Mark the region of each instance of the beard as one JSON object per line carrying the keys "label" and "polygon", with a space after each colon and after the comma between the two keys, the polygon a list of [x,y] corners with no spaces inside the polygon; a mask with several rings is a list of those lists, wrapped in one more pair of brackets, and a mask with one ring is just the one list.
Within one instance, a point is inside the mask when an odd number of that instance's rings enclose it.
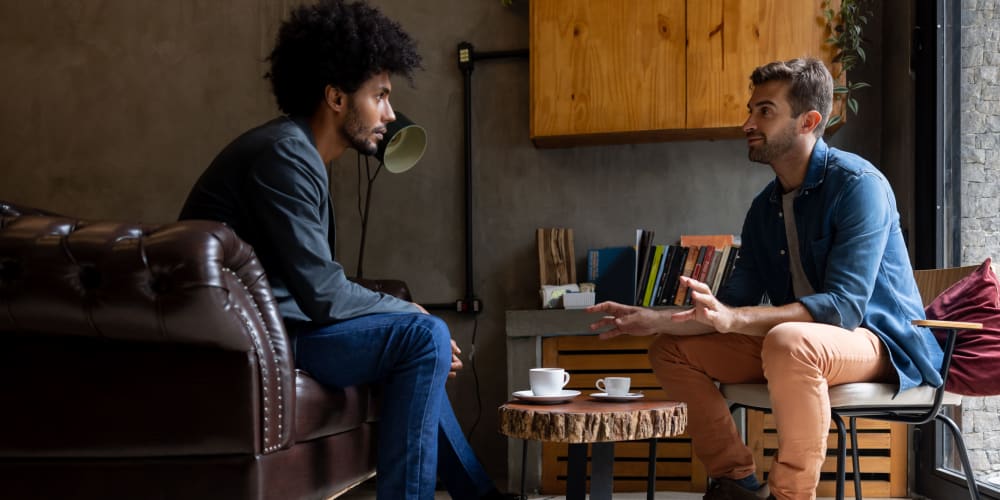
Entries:
{"label": "beard", "polygon": [[376,127],[370,128],[364,124],[357,109],[352,101],[349,101],[347,109],[347,114],[343,128],[343,133],[348,139],[352,148],[364,155],[373,155],[377,152],[378,144],[371,138],[374,133],[385,133],[385,127],[380,124]]}
{"label": "beard", "polygon": [[778,132],[774,137],[770,138],[761,133],[747,134],[747,138],[756,137],[763,139],[762,143],[756,146],[749,147],[748,154],[750,161],[767,164],[771,164],[774,159],[783,155],[793,147],[795,139],[796,122],[793,119],[786,128]]}

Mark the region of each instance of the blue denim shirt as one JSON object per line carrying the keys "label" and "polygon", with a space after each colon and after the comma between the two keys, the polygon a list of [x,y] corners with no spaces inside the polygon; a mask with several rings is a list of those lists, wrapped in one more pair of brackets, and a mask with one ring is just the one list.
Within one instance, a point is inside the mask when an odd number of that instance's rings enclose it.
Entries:
{"label": "blue denim shirt", "polygon": [[719,293],[719,300],[732,306],[758,305],[765,294],[776,307],[796,301],[801,302],[817,322],[834,325],[849,330],[862,326],[872,331],[885,345],[899,377],[900,391],[925,383],[936,387],[942,383],[939,371],[944,354],[929,329],[910,325],[910,319],[924,319],[924,312],[900,226],[895,199],[887,179],[870,163],[859,156],[830,147],[820,138],[813,149],[805,179],[794,202],[794,214],[802,263],[807,279],[817,293],[796,299],[792,287],[781,199],[782,189],[777,178],[755,197],[744,222],[740,254],[730,279]]}

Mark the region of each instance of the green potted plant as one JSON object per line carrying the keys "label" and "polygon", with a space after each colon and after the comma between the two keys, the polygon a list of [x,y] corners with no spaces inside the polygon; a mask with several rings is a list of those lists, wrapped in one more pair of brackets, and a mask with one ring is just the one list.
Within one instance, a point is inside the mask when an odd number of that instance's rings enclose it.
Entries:
{"label": "green potted plant", "polygon": [[862,81],[851,81],[849,72],[859,64],[866,62],[866,53],[863,46],[864,40],[862,35],[864,27],[872,16],[871,6],[873,0],[840,0],[838,9],[833,5],[836,0],[823,0],[823,13],[830,36],[826,41],[837,50],[833,58],[834,68],[834,81],[843,83],[835,85],[834,94],[834,112],[829,119],[827,126],[832,127],[844,121],[846,110],[850,110],[853,114],[858,114],[858,102],[851,93],[871,85]]}

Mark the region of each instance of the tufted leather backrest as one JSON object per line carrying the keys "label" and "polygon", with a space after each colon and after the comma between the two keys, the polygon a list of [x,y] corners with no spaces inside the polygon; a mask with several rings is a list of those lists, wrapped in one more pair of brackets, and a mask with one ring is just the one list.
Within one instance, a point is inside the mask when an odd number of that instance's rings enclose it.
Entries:
{"label": "tufted leather backrest", "polygon": [[14,335],[21,339],[45,336],[69,336],[111,341],[169,344],[247,353],[256,367],[258,380],[252,382],[259,392],[259,451],[266,453],[288,445],[294,404],[294,372],[288,340],[263,269],[251,248],[223,224],[206,221],[186,221],[156,226],[116,222],[90,222],[64,217],[0,202],[0,339]]}

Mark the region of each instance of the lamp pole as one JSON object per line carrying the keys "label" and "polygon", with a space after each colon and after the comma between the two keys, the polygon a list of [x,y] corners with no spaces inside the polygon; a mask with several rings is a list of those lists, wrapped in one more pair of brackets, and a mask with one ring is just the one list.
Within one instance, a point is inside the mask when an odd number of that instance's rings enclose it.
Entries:
{"label": "lamp pole", "polygon": [[384,162],[380,161],[373,175],[368,164],[368,158],[366,155],[365,162],[368,183],[366,192],[364,208],[361,219],[361,231],[360,244],[357,263],[356,278],[363,278],[363,265],[370,205],[371,198],[374,181],[381,169]]}

